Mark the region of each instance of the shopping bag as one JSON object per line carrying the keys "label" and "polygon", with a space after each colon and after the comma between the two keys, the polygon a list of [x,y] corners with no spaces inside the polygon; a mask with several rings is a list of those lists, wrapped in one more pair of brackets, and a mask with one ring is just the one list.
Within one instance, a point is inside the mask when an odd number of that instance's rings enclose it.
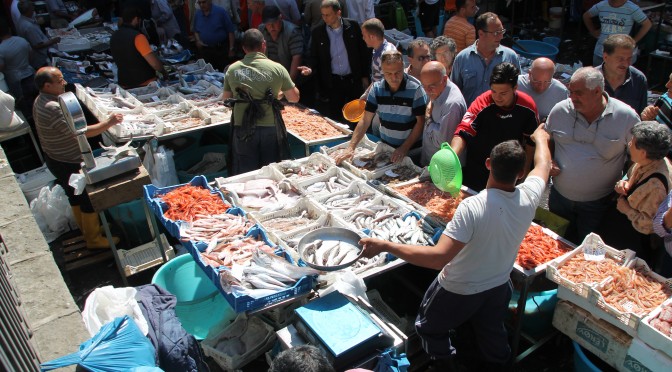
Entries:
{"label": "shopping bag", "polygon": [[144,336],[148,334],[148,324],[137,302],[136,298],[137,290],[132,287],[115,288],[108,285],[94,290],[87,298],[82,312],[82,316],[85,326],[91,336],[95,335],[103,325],[118,317],[126,315],[131,316]]}

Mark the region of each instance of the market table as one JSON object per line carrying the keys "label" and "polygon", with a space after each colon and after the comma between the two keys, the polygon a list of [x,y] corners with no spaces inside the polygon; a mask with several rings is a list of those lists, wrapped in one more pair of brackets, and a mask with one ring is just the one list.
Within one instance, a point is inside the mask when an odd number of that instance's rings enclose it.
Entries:
{"label": "market table", "polygon": [[137,171],[129,172],[107,180],[91,185],[87,185],[86,189],[95,212],[99,214],[102,225],[124,285],[128,286],[127,277],[168,261],[170,256],[174,256],[172,248],[162,234],[157,236],[159,230],[154,217],[143,202],[144,210],[152,237],[152,241],[128,250],[118,250],[114,242],[105,213],[107,209],[142,197],[142,185],[152,183],[145,168],[141,165]]}

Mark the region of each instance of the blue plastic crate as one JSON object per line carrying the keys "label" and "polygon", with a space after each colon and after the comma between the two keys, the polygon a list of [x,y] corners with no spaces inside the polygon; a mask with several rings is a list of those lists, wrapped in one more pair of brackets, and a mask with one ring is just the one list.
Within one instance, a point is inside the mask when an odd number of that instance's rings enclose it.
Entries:
{"label": "blue plastic crate", "polygon": [[165,194],[177,188],[188,184],[189,185],[196,186],[207,189],[212,193],[217,193],[225,203],[230,204],[219,190],[215,190],[208,185],[207,180],[204,176],[196,176],[188,183],[160,188],[151,184],[147,185],[144,185],[144,198],[150,209],[155,215],[171,236],[180,239],[180,223],[183,221],[174,221],[164,217],[164,213],[168,208],[167,204],[160,199],[160,196]]}
{"label": "blue plastic crate", "polygon": [[234,310],[237,313],[251,311],[304,294],[308,293],[314,286],[315,278],[314,276],[304,276],[296,282],[294,286],[270,295],[260,298],[254,298],[246,295],[240,296],[235,296],[234,294],[224,291],[219,280],[215,283],[217,287]]}

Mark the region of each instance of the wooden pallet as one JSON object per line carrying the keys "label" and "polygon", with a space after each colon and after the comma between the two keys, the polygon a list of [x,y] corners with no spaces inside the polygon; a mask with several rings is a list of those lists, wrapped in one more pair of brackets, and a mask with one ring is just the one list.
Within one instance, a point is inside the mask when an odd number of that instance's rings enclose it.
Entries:
{"label": "wooden pallet", "polygon": [[65,263],[65,270],[69,271],[108,260],[113,258],[111,249],[90,250],[86,249],[86,245],[83,236],[77,236],[72,238],[63,240],[62,245],[62,252]]}

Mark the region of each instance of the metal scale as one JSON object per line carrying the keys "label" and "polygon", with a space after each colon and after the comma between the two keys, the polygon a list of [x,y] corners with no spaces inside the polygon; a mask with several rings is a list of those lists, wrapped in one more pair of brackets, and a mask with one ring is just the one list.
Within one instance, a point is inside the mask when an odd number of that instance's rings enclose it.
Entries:
{"label": "metal scale", "polygon": [[91,148],[86,137],[87,125],[83,111],[75,95],[71,92],[66,92],[58,97],[60,105],[66,121],[70,129],[76,136],[83,159],[82,172],[85,177],[87,184],[94,184],[99,182],[137,169],[141,164],[140,158],[135,149],[128,147],[128,145],[123,146],[122,151],[107,151],[99,156],[94,158]]}

